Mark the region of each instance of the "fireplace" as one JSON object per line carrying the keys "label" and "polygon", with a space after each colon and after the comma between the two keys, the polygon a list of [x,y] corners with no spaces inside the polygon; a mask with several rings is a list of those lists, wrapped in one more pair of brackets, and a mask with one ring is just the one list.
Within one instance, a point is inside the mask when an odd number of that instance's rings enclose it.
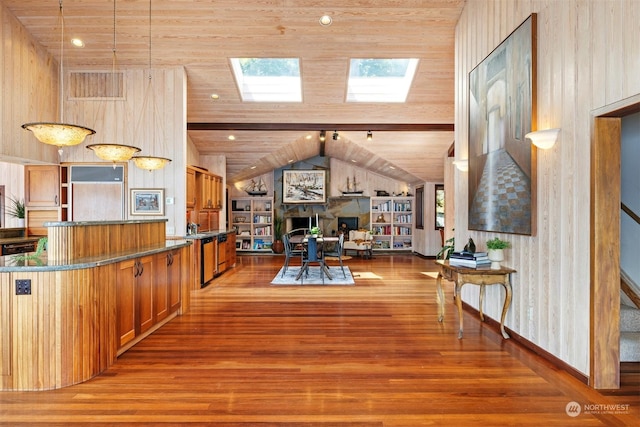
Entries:
{"label": "fireplace", "polygon": [[358,228],[358,224],[359,218],[357,217],[338,217],[338,227],[341,228],[343,223],[346,224],[347,229],[350,230],[357,230]]}
{"label": "fireplace", "polygon": [[310,227],[309,225],[311,220],[311,224],[315,225],[315,218],[307,217],[288,217],[285,219],[286,227],[286,233],[290,232],[291,230],[303,228],[309,229]]}

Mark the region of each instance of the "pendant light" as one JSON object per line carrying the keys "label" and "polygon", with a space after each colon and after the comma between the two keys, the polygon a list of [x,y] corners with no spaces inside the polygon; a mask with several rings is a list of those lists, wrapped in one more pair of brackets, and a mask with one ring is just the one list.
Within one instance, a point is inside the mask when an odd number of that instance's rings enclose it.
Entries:
{"label": "pendant light", "polygon": [[[154,94],[152,84],[151,42],[151,29],[152,25],[151,14],[152,7],[151,0],[149,0],[149,69],[148,84],[146,89],[145,100],[143,107],[144,110],[149,98],[151,97],[152,118],[153,119],[152,128],[152,144],[155,148],[155,132],[157,127],[156,114],[156,107]],[[138,168],[148,170],[150,171],[160,169],[167,165],[172,160],[164,157],[150,156],[134,156],[132,159]],[[164,134],[161,135],[162,146],[164,146]]]}
{"label": "pendant light", "polygon": [[22,128],[31,131],[39,141],[46,144],[58,146],[59,148],[58,152],[62,156],[62,147],[78,145],[83,142],[87,135],[95,134],[95,131],[87,127],[71,124],[64,123],[64,83],[65,79],[64,70],[64,25],[63,2],[59,0],[59,17],[61,28],[60,51],[60,69],[59,73],[60,85],[60,103],[59,107],[60,111],[60,122],[36,122],[23,124]]}
{"label": "pendant light", "polygon": [[[114,162],[114,168],[116,167],[115,163],[130,160],[135,153],[142,151],[137,147],[113,143],[101,143],[89,145],[85,148],[93,150],[98,158]],[[113,0],[113,34],[112,77],[112,83],[111,87],[112,95],[115,98],[117,94],[116,71],[116,0]],[[114,139],[116,134],[116,101],[114,98],[113,103],[113,110],[114,114],[112,119],[114,124]]]}

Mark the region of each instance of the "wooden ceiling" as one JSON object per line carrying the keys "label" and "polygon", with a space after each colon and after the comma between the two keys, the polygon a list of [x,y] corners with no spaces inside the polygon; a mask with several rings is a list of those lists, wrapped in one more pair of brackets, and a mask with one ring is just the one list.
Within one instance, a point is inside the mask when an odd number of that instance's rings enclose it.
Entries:
{"label": "wooden ceiling", "polygon": [[[116,54],[118,67],[149,67],[149,56],[153,67],[184,66],[188,77],[187,98],[188,135],[202,155],[225,155],[227,159],[227,179],[233,182],[256,176],[295,161],[322,154],[351,162],[386,176],[412,183],[443,180],[443,158],[453,141],[454,103],[454,32],[465,0],[364,0],[342,1],[298,0],[152,0],[150,13],[148,0],[116,0]],[[63,0],[65,38],[78,37],[85,41],[83,49],[64,48],[65,67],[111,69],[113,56],[114,2],[106,0]],[[230,57],[297,57],[302,62],[303,103],[249,103],[241,101],[229,62]],[[345,103],[349,58],[418,58],[420,62],[406,104]],[[59,59],[60,52],[59,1],[50,0],[2,0],[3,4],[18,18],[34,38]],[[318,21],[322,14],[332,15],[333,24],[324,28]],[[318,131],[327,130],[327,141],[322,145],[318,139]],[[336,142],[330,137],[335,129],[342,137]],[[373,141],[366,141],[366,130],[373,130]],[[230,133],[235,134],[235,141],[227,140]],[[219,95],[218,101],[211,98],[212,92]]]}

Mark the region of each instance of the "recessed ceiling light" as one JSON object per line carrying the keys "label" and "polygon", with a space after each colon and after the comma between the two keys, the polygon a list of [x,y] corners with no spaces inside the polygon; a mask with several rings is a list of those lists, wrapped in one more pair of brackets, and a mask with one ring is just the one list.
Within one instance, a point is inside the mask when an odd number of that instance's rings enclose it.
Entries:
{"label": "recessed ceiling light", "polygon": [[329,26],[332,24],[332,20],[331,16],[327,15],[324,15],[320,17],[319,21],[320,25],[325,26]]}
{"label": "recessed ceiling light", "polygon": [[219,95],[215,93],[213,93],[212,95],[211,93],[211,98],[215,100],[219,99]]}
{"label": "recessed ceiling light", "polygon": [[234,135],[230,135],[229,134],[228,139],[232,141],[236,139]]}
{"label": "recessed ceiling light", "polygon": [[288,163],[292,163],[295,161],[293,159],[289,159],[288,162]]}
{"label": "recessed ceiling light", "polygon": [[357,163],[357,161],[353,159],[351,159],[351,162],[356,163]]}
{"label": "recessed ceiling light", "polygon": [[84,47],[84,43],[81,39],[77,38],[72,38],[71,41],[72,45],[79,48]]}
{"label": "recessed ceiling light", "polygon": [[257,166],[251,166],[250,169],[252,169],[252,170],[257,168],[255,167]]}
{"label": "recessed ceiling light", "polygon": [[393,166],[389,166],[389,169],[395,170],[395,167]]}

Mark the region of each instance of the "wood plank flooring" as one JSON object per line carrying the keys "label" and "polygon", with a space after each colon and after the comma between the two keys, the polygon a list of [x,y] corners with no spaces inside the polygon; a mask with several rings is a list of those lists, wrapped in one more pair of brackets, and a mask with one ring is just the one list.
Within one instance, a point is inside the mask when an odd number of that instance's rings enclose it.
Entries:
{"label": "wood plank flooring", "polygon": [[[205,289],[193,292],[192,312],[177,318],[122,355],[111,369],[89,382],[59,390],[43,392],[0,392],[0,426],[137,425],[266,426],[467,426],[531,425],[622,426],[636,425],[640,415],[640,378],[635,365],[624,365],[623,389],[604,394],[593,390],[511,340],[503,340],[496,329],[481,322],[474,313],[465,313],[465,336],[457,340],[457,321],[450,283],[446,286],[447,310],[444,322],[438,324],[434,278],[427,273],[436,271],[433,261],[410,255],[376,255],[372,261],[354,257],[346,262],[354,274],[356,286],[273,286],[268,284],[281,266],[283,257],[269,256],[239,256],[237,265]],[[577,401],[582,412],[573,418],[566,414],[566,406]]]}

